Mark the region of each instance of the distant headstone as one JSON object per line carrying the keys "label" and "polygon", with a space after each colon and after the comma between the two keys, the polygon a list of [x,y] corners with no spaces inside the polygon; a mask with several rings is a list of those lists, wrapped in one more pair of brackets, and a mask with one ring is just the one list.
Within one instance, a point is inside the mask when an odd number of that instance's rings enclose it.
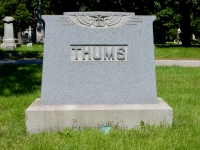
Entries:
{"label": "distant headstone", "polygon": [[28,33],[28,39],[29,43],[32,43],[32,37],[31,30],[31,26],[29,26]]}
{"label": "distant headstone", "polygon": [[37,23],[36,34],[36,42],[39,43],[44,43],[44,30],[43,23]]}
{"label": "distant headstone", "polygon": [[16,47],[18,42],[17,37],[15,31],[15,19],[13,17],[9,16],[8,16],[3,19],[4,25],[4,32],[3,43],[1,44],[1,48],[12,47]]}
{"label": "distant headstone", "polygon": [[177,44],[181,45],[182,44],[180,35],[181,33],[180,26],[177,31]]}
{"label": "distant headstone", "polygon": [[27,30],[24,32],[26,37],[27,37],[28,40],[27,47],[32,47],[32,30],[30,25],[27,32]]}
{"label": "distant headstone", "polygon": [[20,30],[17,34],[18,34],[18,43],[20,43],[21,45],[22,41],[22,37],[21,32]]}
{"label": "distant headstone", "polygon": [[192,40],[196,40],[196,38],[194,34],[192,34]]}
{"label": "distant headstone", "polygon": [[37,21],[36,34],[36,42],[39,43],[44,43],[44,29],[41,13],[41,0],[36,1],[38,2],[38,21],[37,19],[38,23]]}
{"label": "distant headstone", "polygon": [[32,43],[27,43],[27,47],[32,47]]}
{"label": "distant headstone", "polygon": [[15,47],[13,46],[6,46],[6,48],[4,49],[9,50],[15,50]]}
{"label": "distant headstone", "polygon": [[29,32],[28,29],[24,29],[26,30],[22,32],[22,41],[25,42],[29,42],[28,36]]}
{"label": "distant headstone", "polygon": [[167,125],[172,125],[172,109],[162,99],[157,98],[156,89],[155,67],[154,56],[153,31],[152,24],[156,17],[154,16],[138,16],[133,13],[111,12],[68,12],[63,15],[42,16],[45,21],[46,29],[43,67],[42,87],[41,99],[37,99],[26,111],[26,120],[27,130],[34,133],[39,132],[45,129],[57,130],[61,130],[67,127],[72,127],[73,120],[76,120],[76,126],[82,128],[85,126],[92,126],[97,127],[100,121],[102,126],[106,125],[116,119],[120,120],[128,129],[139,125],[141,121],[150,125],[164,123]]}

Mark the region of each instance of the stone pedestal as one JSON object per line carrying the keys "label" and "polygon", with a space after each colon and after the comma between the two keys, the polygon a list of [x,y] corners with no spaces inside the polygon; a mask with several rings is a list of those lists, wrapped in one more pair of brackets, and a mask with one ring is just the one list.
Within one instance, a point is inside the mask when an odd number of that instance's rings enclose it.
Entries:
{"label": "stone pedestal", "polygon": [[27,108],[25,112],[26,118],[26,123],[27,129],[29,133],[37,133],[43,131],[55,131],[62,130],[67,127],[71,128],[80,129],[84,128],[85,126],[98,128],[98,126],[107,125],[119,126],[121,128],[126,128],[128,129],[139,126],[142,121],[144,124],[155,125],[165,125],[170,127],[172,125],[173,115],[173,111],[171,107],[160,98],[158,98],[158,104],[134,104],[112,105],[41,105],[40,99],[38,98]]}
{"label": "stone pedestal", "polygon": [[1,48],[5,48],[6,50],[6,47],[9,47],[9,49],[12,49],[13,46],[13,50],[19,45],[18,43],[18,39],[16,37],[14,22],[14,18],[10,16],[8,16],[3,19],[4,25],[4,34],[3,43],[1,44]]}

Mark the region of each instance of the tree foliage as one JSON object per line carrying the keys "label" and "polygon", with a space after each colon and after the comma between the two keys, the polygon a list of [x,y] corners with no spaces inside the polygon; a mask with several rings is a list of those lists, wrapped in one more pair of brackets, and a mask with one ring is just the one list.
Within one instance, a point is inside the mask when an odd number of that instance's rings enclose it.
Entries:
{"label": "tree foliage", "polygon": [[[183,33],[183,44],[186,46],[190,45],[190,39],[192,32],[200,37],[200,0],[165,0],[167,1],[159,0],[98,0],[75,0],[71,1],[61,0],[41,0],[42,4],[42,14],[55,15],[55,14],[60,15],[64,12],[77,11],[101,11],[134,12],[138,15],[156,15],[157,17],[154,23],[154,29],[155,37],[158,41],[156,42],[164,42],[165,38],[168,33],[172,33],[180,27]],[[27,29],[29,25],[36,25],[37,19],[37,0],[0,0],[0,35],[3,35],[3,24],[2,19],[6,16],[12,16],[16,19],[18,24],[23,31],[26,27]]]}
{"label": "tree foliage", "polygon": [[20,25],[20,27],[24,28],[33,23],[34,22],[35,22],[34,14],[34,10],[36,6],[36,1],[32,0],[11,0],[3,1],[5,0],[0,0],[1,5],[0,6],[0,35],[4,34],[3,33],[3,24],[2,19],[6,18],[4,17],[6,16],[10,16],[14,17],[18,25]]}

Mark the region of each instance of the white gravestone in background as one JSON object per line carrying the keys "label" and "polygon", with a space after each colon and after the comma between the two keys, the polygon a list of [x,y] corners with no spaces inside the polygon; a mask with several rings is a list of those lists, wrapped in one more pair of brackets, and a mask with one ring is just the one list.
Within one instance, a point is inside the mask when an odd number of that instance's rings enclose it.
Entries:
{"label": "white gravestone in background", "polygon": [[31,26],[29,26],[28,33],[28,34],[29,43],[32,43],[32,37],[31,30]]}
{"label": "white gravestone in background", "polygon": [[150,124],[159,124],[165,122],[167,126],[172,124],[172,109],[162,99],[157,98],[156,89],[155,67],[154,56],[153,33],[152,24],[156,17],[154,16],[138,16],[133,13],[111,12],[68,12],[63,15],[44,15],[43,18],[45,21],[46,28],[44,52],[42,82],[42,86],[41,99],[37,99],[26,111],[26,123],[28,132],[38,132],[44,129],[61,130],[66,127],[72,127],[73,120],[76,120],[76,126],[81,128],[85,126],[92,126],[97,127],[100,121],[104,126],[117,118],[123,122],[124,126],[131,128],[139,125],[141,121]]}
{"label": "white gravestone in background", "polygon": [[10,50],[14,50],[16,48],[18,40],[16,39],[15,34],[14,18],[10,16],[8,16],[3,19],[4,25],[4,32],[3,43],[1,44],[1,48],[4,48]]}
{"label": "white gravestone in background", "polygon": [[27,43],[27,47],[32,47],[32,37],[31,30],[31,26],[29,26],[28,33],[28,42],[30,43]]}
{"label": "white gravestone in background", "polygon": [[42,19],[41,14],[41,0],[38,0],[38,17],[36,31],[36,37],[37,35],[36,42],[39,43],[44,43],[44,34],[45,36],[44,32],[44,28]]}
{"label": "white gravestone in background", "polygon": [[38,44],[39,43],[44,43],[44,34],[45,36],[44,31],[43,23],[37,23],[36,33],[37,39],[36,38]]}

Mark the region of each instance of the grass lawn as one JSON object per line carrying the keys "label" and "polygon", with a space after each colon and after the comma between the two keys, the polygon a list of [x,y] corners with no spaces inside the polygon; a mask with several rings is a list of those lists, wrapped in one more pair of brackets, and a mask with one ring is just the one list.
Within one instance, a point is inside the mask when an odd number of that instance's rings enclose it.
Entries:
{"label": "grass lawn", "polygon": [[200,46],[183,47],[178,45],[166,44],[156,44],[155,47],[155,59],[182,59],[197,60],[199,59],[200,61]]}
{"label": "grass lawn", "polygon": [[142,149],[140,150],[151,149],[163,150],[178,149],[182,150],[187,149],[196,150],[200,149],[200,93],[199,95],[200,87],[200,67],[196,68],[172,67],[163,67],[165,66],[156,67],[157,85],[158,97],[162,97],[173,109],[174,113],[174,118],[172,128],[160,126],[158,127],[140,126],[137,128],[129,130],[125,130],[114,128],[107,134],[102,133],[97,129],[89,128],[79,131],[74,131],[68,128],[61,132],[49,133],[30,134],[26,133],[25,121],[25,117],[24,113],[26,108],[38,97],[40,97],[41,81],[41,77],[42,65],[0,65],[0,144],[0,149],[6,149],[27,150],[34,149],[43,150],[81,149],[79,150],[88,149],[106,149],[117,150],[121,149],[125,150],[134,149]]}
{"label": "grass lawn", "polygon": [[43,57],[43,53],[44,45],[40,44],[35,44],[31,47],[27,47],[27,46],[22,44],[19,48],[18,46],[14,51],[0,50],[0,59],[25,59],[29,58],[28,59],[32,58],[37,59],[42,59]]}
{"label": "grass lawn", "polygon": [[[200,60],[200,46],[196,45],[194,45],[190,47],[183,47],[179,45],[176,45],[172,43],[167,43],[169,44],[156,44],[155,47],[155,59],[183,59]],[[0,50],[0,59],[28,59],[32,58],[37,59],[42,59],[43,57],[43,53],[44,45],[42,45],[34,44],[33,47],[27,47],[26,45],[22,45],[19,47],[17,47],[15,51],[12,51]]]}

